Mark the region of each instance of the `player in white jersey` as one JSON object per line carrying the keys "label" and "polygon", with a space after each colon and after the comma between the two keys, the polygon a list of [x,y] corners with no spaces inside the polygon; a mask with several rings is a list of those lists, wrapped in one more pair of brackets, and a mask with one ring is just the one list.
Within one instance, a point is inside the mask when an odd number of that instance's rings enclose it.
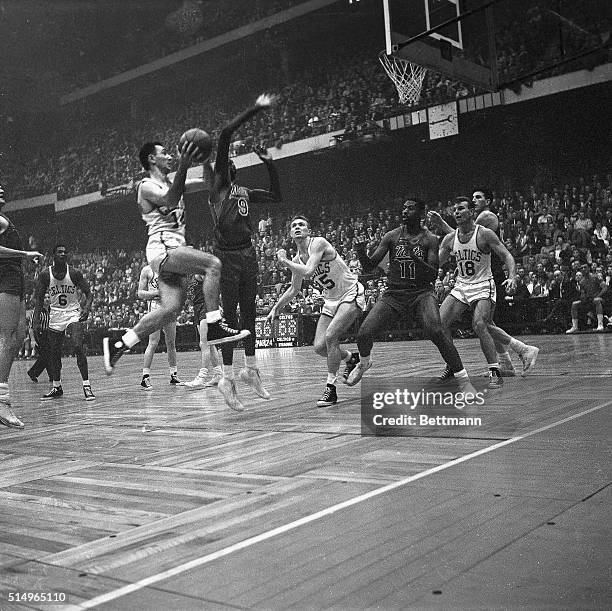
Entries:
{"label": "player in white jersey", "polygon": [[118,342],[111,342],[107,336],[103,341],[105,371],[110,375],[120,357],[138,342],[177,318],[185,301],[187,276],[195,273],[204,275],[203,291],[208,308],[206,316],[208,325],[208,343],[212,345],[237,341],[249,335],[249,331],[239,331],[229,328],[222,320],[219,308],[219,284],[221,264],[217,257],[187,246],[185,240],[184,206],[183,195],[188,186],[195,188],[204,186],[204,180],[194,180],[187,184],[187,170],[193,161],[203,161],[195,144],[185,142],[179,152],[179,164],[173,182],[169,177],[173,157],[160,142],[147,142],[142,147],[139,154],[140,162],[149,175],[138,186],[138,202],[149,236],[146,251],[147,261],[154,273],[158,274],[160,306],[146,314],[133,329],[128,330]]}
{"label": "player in white jersey", "polygon": [[440,267],[452,256],[456,259],[457,273],[454,288],[441,305],[440,312],[443,325],[447,330],[469,306],[473,311],[473,327],[478,337],[489,368],[490,388],[499,388],[503,383],[493,339],[490,332],[491,318],[496,297],[496,289],[491,268],[491,252],[497,253],[508,268],[509,278],[503,282],[504,286],[514,289],[516,284],[514,259],[493,231],[474,223],[474,205],[468,198],[458,197],[454,204],[454,214],[458,229],[444,237],[441,243],[439,255]]}
{"label": "player in white jersey", "polygon": [[[143,390],[148,391],[153,389],[150,379],[150,374],[152,362],[161,337],[161,331],[163,330],[165,338],[170,376],[170,385],[177,385],[181,383],[177,370],[176,337],[177,322],[173,320],[166,324],[162,329],[150,334],[147,347],[144,354],[144,360],[142,374],[142,379],[140,385]],[[141,271],[137,293],[138,298],[147,302],[149,312],[160,307],[158,275],[152,270],[150,265],[145,265]]]}
{"label": "player in white jersey", "polygon": [[300,291],[304,278],[311,278],[312,285],[323,293],[325,301],[317,326],[314,343],[315,352],[319,355],[327,358],[328,372],[327,383],[321,398],[316,404],[320,407],[329,406],[337,403],[336,383],[340,363],[351,358],[352,353],[340,347],[339,339],[350,327],[361,312],[365,310],[364,288],[358,281],[358,277],[351,271],[332,245],[323,237],[311,237],[309,223],[306,217],[299,215],[290,220],[290,234],[296,244],[298,252],[293,260],[289,261],[283,248],[277,252],[278,262],[292,271],[292,283],[267,316],[271,322]]}
{"label": "player in white jersey", "polygon": [[[41,310],[44,306],[45,294],[49,296],[48,361],[47,368],[52,381],[52,389],[41,398],[45,400],[60,399],[63,395],[61,376],[62,364],[61,360],[64,338],[67,337],[71,342],[76,355],[77,363],[83,382],[83,389],[85,400],[90,401],[95,399],[91,386],[88,373],[87,350],[84,340],[83,324],[89,316],[93,299],[89,285],[79,270],[67,265],[67,249],[62,243],[54,247],[53,265],[40,273],[34,295],[35,311],[33,318],[35,326],[39,324]],[[81,309],[79,291],[86,299]]]}
{"label": "player in white jersey", "polygon": [[[492,321],[489,330],[494,341],[501,373],[503,377],[516,375],[508,350],[510,348],[517,354],[522,363],[522,375],[525,376],[527,372],[535,366],[539,351],[537,347],[523,343],[510,335]],[[485,189],[477,189],[473,192],[472,199],[476,216],[475,223],[490,229],[497,234],[499,226],[498,216],[490,210],[492,198],[491,193]],[[500,303],[499,291],[505,278],[500,259],[494,256],[491,267],[497,291],[497,302]],[[448,234],[454,231],[441,217],[437,212],[428,212],[428,219],[444,234]],[[451,373],[447,368],[443,376],[450,377]]]}

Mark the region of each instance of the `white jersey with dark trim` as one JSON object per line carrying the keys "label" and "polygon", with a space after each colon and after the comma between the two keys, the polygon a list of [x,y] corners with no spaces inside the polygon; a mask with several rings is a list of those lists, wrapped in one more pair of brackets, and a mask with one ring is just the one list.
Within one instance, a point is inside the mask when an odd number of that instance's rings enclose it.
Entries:
{"label": "white jersey with dark trim", "polygon": [[142,219],[146,223],[149,236],[161,232],[167,232],[183,240],[185,239],[185,223],[184,219],[185,207],[184,200],[182,196],[179,201],[177,207],[166,214],[162,214],[159,208],[155,207],[149,212],[143,212],[143,205],[152,205],[141,194],[141,186],[146,183],[155,187],[159,192],[159,196],[162,197],[168,193],[171,183],[162,183],[151,177],[145,177],[139,184],[137,193],[138,203],[140,207]]}
{"label": "white jersey with dark trim", "polygon": [[77,291],[77,287],[71,278],[69,265],[67,266],[65,278],[58,280],[53,274],[52,267],[49,267],[49,286],[47,291],[49,296],[51,315],[55,312],[79,312],[80,308],[79,297]]}
{"label": "white jersey with dark trim", "polygon": [[478,247],[478,235],[481,229],[481,225],[476,225],[471,237],[466,243],[462,243],[459,238],[458,229],[455,232],[452,248],[452,255],[456,258],[457,270],[456,281],[465,284],[476,284],[486,282],[493,278],[491,267],[491,253],[486,253]]}
{"label": "white jersey with dark trim", "polygon": [[[327,261],[321,260],[315,270],[311,278],[312,285],[318,290],[322,292],[325,298],[329,300],[338,300],[342,297],[358,283],[358,276],[349,270],[347,263],[336,253],[334,259]],[[308,255],[311,256],[311,250],[314,238],[311,238],[308,247]]]}

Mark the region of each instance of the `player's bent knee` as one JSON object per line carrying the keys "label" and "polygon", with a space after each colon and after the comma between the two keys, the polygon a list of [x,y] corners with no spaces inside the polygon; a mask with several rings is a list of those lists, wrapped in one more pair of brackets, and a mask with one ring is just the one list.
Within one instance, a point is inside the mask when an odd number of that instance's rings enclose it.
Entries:
{"label": "player's bent knee", "polygon": [[473,325],[472,326],[475,333],[480,336],[481,334],[485,333],[488,329],[488,322],[482,319],[478,319],[473,321]]}

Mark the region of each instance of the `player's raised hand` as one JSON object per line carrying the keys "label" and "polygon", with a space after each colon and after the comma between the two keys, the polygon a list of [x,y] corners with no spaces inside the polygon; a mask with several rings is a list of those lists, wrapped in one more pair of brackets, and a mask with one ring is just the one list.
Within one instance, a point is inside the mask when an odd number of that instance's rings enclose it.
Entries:
{"label": "player's raised hand", "polygon": [[433,225],[433,226],[438,227],[442,224],[443,220],[441,216],[438,212],[431,210],[427,213],[427,221]]}
{"label": "player's raised hand", "polygon": [[272,161],[272,157],[268,151],[264,146],[260,145],[256,145],[253,149],[253,152],[263,161]]}
{"label": "player's raised hand", "polygon": [[263,93],[257,99],[255,105],[261,108],[266,108],[274,106],[278,102],[279,96],[275,94]]}

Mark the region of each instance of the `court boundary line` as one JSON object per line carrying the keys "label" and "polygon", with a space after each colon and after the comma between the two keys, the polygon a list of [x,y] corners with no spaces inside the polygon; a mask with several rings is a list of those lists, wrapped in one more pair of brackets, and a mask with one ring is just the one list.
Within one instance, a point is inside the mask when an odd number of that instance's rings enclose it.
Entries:
{"label": "court boundary line", "polygon": [[371,499],[454,466],[494,451],[594,412],[612,404],[612,400],[515,437],[510,438],[418,473],[341,502],[265,532],[259,534],[224,548],[153,575],[85,601],[65,607],[65,611],[79,611],[107,603],[188,571],[283,534],[352,506]]}

